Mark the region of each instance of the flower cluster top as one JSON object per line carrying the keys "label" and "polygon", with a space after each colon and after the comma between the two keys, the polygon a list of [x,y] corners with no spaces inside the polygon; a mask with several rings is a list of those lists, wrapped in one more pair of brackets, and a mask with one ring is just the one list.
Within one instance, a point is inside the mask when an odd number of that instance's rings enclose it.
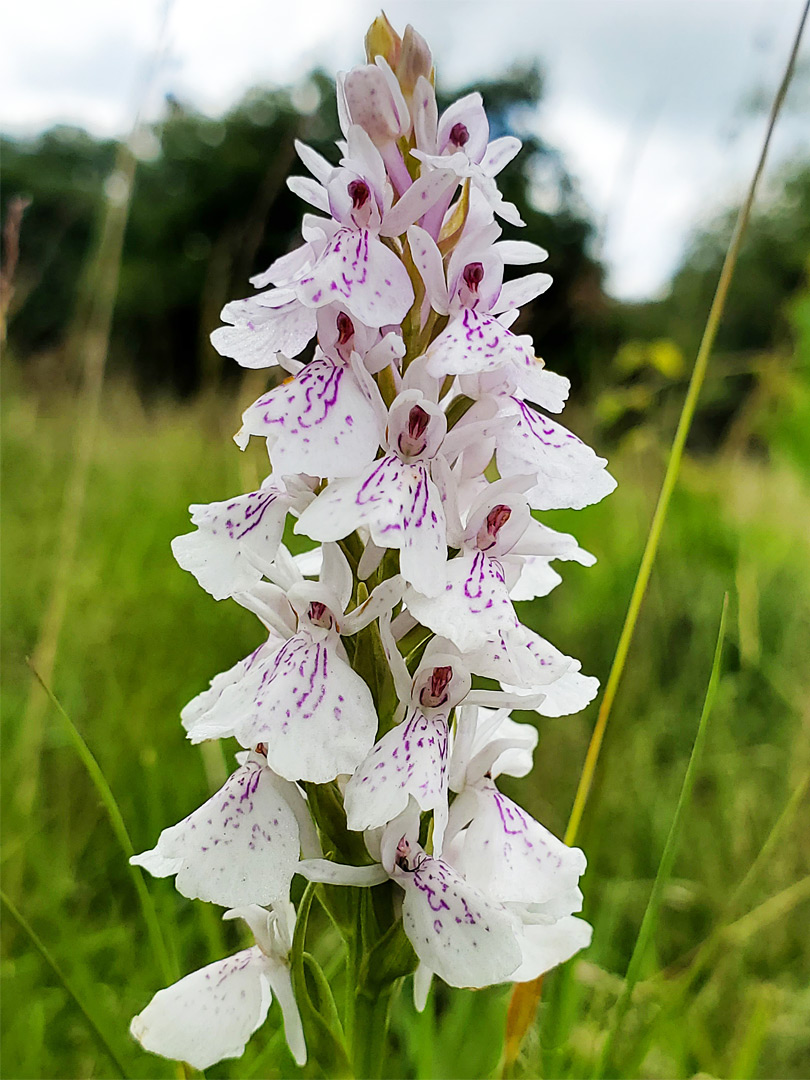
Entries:
{"label": "flower cluster top", "polygon": [[[131,1027],[146,1048],[202,1067],[240,1053],[277,995],[289,1045],[300,1063],[307,1051],[288,966],[296,918],[289,894],[295,873],[311,880],[369,886],[392,880],[400,889],[402,924],[418,958],[416,999],[424,1000],[432,973],[456,987],[532,979],[589,943],[578,883],[586,862],[497,789],[498,775],[523,776],[530,770],[537,729],[509,718],[511,707],[559,717],[581,710],[596,694],[597,681],[580,673],[580,664],[522,625],[512,602],[544,596],[560,582],[553,560],[595,561],[573,538],[543,525],[531,512],[593,504],[615,487],[605,461],[551,416],[563,410],[569,381],[545,368],[530,339],[510,330],[522,306],[550,287],[548,274],[513,272],[547,258],[533,242],[502,238],[501,221],[520,226],[520,212],[499,193],[495,178],[521,147],[513,136],[491,139],[481,95],[470,93],[439,114],[429,49],[410,26],[400,40],[377,22],[371,36],[370,62],[338,79],[341,132],[336,165],[301,143],[296,149],[310,176],[291,178],[289,187],[315,209],[302,218],[303,244],[251,280],[257,292],[227,305],[212,339],[217,350],[247,368],[281,367],[287,377],[245,411],[236,442],[265,438],[271,471],[259,490],[190,509],[196,530],[173,541],[174,556],[216,600],[231,597],[262,620],[267,639],[190,703],[181,716],[191,742],[233,737],[244,750],[225,787],[133,860],[157,876],[173,876],[181,894],[220,905],[249,922],[257,944],[161,990]],[[323,786],[335,794],[349,831],[361,835],[368,855],[361,865],[327,839],[316,796]],[[294,557],[281,540],[290,519],[295,534],[319,545]],[[477,690],[478,677],[498,681],[501,690]],[[297,359],[315,338],[313,359]]]}

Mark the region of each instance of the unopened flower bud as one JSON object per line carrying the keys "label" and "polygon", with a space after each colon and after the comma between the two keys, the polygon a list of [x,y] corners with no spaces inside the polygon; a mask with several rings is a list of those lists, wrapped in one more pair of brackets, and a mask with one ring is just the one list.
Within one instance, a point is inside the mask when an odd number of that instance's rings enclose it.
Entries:
{"label": "unopened flower bud", "polygon": [[392,70],[382,60],[379,64],[371,64],[355,68],[346,75],[344,83],[344,93],[351,121],[364,129],[377,147],[382,147],[406,133],[410,127],[410,115],[407,105]]}
{"label": "unopened flower bud", "polygon": [[366,34],[365,39],[366,56],[369,63],[374,63],[376,56],[383,56],[392,68],[396,68],[400,60],[403,42],[383,12],[371,24]]}
{"label": "unopened flower bud", "polygon": [[421,75],[432,82],[433,70],[432,55],[426,42],[409,23],[403,34],[401,53],[397,64],[393,65],[396,75],[406,99],[410,102],[418,79]]}

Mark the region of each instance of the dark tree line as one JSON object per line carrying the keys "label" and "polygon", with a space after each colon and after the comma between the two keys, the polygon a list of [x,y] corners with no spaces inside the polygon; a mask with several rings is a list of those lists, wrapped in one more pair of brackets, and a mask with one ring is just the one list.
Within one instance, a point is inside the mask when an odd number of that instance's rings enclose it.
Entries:
{"label": "dark tree line", "polygon": [[[163,118],[134,149],[139,157],[124,245],[107,370],[128,376],[145,398],[168,393],[181,398],[240,377],[236,365],[219,357],[207,339],[225,302],[251,293],[248,278],[298,243],[303,204],[285,187],[286,176],[304,171],[293,149],[299,137],[336,163],[338,127],[332,82],[319,72],[310,81],[321,103],[309,114],[296,109],[296,95],[286,89],[255,89],[221,119],[209,118],[170,98]],[[540,71],[529,68],[481,86],[494,137],[511,130],[524,137],[524,150],[498,178],[505,196],[519,205],[528,226],[522,231],[505,224],[505,234],[531,239],[548,249],[553,288],[522,314],[518,329],[532,334],[538,351],[553,368],[569,376],[580,393],[624,385],[631,401],[639,381],[647,383],[643,401],[680,402],[683,382],[638,368],[626,373],[612,361],[626,341],[670,341],[692,363],[734,219],[730,214],[695,236],[665,300],[634,305],[620,304],[604,295],[602,269],[591,255],[595,229],[557,150],[524,131],[544,92]],[[114,142],[97,140],[77,129],[56,128],[34,139],[2,139],[3,211],[18,194],[32,199],[24,216],[8,331],[8,353],[38,388],[78,380],[77,357],[66,347],[93,282],[93,254],[118,148]],[[701,429],[710,443],[728,425],[756,384],[745,359],[763,351],[788,348],[791,332],[786,302],[801,287],[810,240],[810,166],[794,166],[772,186],[751,222],[712,364],[732,372],[707,390]],[[621,407],[617,433],[638,422],[633,408]],[[466,90],[439,100],[442,106]]]}
{"label": "dark tree line", "polygon": [[[332,83],[317,72],[312,78],[322,103],[310,116],[299,113],[288,90],[253,90],[222,119],[210,119],[169,98],[164,119],[152,131],[151,145],[135,147],[140,154],[124,246],[109,358],[110,370],[129,374],[145,396],[166,391],[185,397],[205,384],[234,377],[232,362],[222,362],[207,340],[226,301],[252,292],[247,279],[300,241],[298,229],[303,207],[284,185],[289,173],[304,171],[294,152],[293,140],[300,137],[336,163],[335,140],[339,135]],[[59,361],[87,273],[117,146],[74,129],[56,128],[33,140],[2,140],[5,198],[21,192],[33,200],[25,216],[9,332],[10,350],[20,363],[48,369]],[[552,293],[525,316],[520,328],[535,335],[538,348],[555,367],[583,380],[604,351],[605,306],[599,268],[587,254],[591,227],[557,152],[530,136],[523,152],[501,177],[505,196],[521,205],[528,226],[520,234],[541,244],[551,252],[548,268],[556,280]],[[536,107],[543,90],[538,70],[519,71],[482,87],[495,136],[520,127],[521,114]],[[539,171],[552,191],[554,214],[531,208],[530,191]]]}

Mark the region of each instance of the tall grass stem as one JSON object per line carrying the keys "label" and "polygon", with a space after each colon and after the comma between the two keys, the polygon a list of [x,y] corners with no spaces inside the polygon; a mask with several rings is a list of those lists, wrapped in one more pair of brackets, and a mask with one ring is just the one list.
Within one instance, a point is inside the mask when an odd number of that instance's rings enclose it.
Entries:
{"label": "tall grass stem", "polygon": [[574,844],[591,788],[606,728],[625,665],[663,530],[671,498],[678,476],[686,442],[706,373],[708,363],[724,310],[742,242],[750,217],[756,193],[764,168],[773,132],[791,80],[810,4],[806,1],[782,80],[773,102],[759,158],[745,199],[737,217],[701,340],[686,396],[670,451],[665,474],[622,629],[574,801],[565,836],[565,843]]}
{"label": "tall grass stem", "polygon": [[[164,0],[157,40],[135,113],[130,139],[117,147],[113,168],[106,181],[99,218],[99,235],[87,273],[66,351],[69,360],[75,357],[81,364],[82,382],[77,411],[75,443],[57,528],[56,559],[53,579],[33,655],[35,665],[47,684],[52,682],[61,634],[68,607],[88,481],[96,444],[104,379],[121,267],[124,241],[134,187],[137,159],[131,147],[141,128],[141,112],[165,55],[166,34],[172,0]],[[21,821],[29,818],[38,793],[44,721],[47,701],[36,680],[32,680],[20,729],[21,778],[12,800]],[[12,869],[10,891],[17,892],[23,875],[23,864],[18,862]]]}
{"label": "tall grass stem", "polygon": [[[605,689],[587,751],[564,839],[568,845],[575,842],[593,782],[603,740],[657,552],[672,495],[677,481],[686,441],[706,374],[708,363],[724,310],[732,279],[775,127],[791,81],[810,6],[810,0],[806,0],[780,85],[773,100],[759,157],[744,201],[737,217],[710,308],[669,455],[666,470]],[[515,986],[507,1018],[506,1043],[512,1056],[504,1054],[503,1071],[505,1075],[515,1060],[525,1034],[533,1022],[541,995],[541,980]],[[510,1019],[521,1027],[510,1027]]]}

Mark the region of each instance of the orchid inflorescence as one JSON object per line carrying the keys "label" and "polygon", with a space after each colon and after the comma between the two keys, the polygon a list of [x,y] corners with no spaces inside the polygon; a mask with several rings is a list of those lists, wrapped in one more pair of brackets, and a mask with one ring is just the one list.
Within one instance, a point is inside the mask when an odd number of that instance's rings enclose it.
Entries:
{"label": "orchid inflorescence", "polygon": [[[547,414],[562,411],[570,384],[536,358],[531,338],[510,331],[519,307],[545,291],[552,279],[539,272],[504,280],[505,268],[541,262],[547,252],[527,241],[503,240],[497,218],[521,226],[518,209],[502,198],[494,178],[521,148],[514,136],[492,139],[480,94],[472,92],[438,115],[430,51],[410,26],[400,39],[382,16],[367,35],[368,63],[337,79],[340,165],[297,143],[311,178],[292,177],[289,187],[321,213],[303,216],[303,244],[251,280],[259,292],[226,306],[213,345],[246,368],[281,368],[289,376],[246,409],[236,443],[265,437],[272,471],[259,490],[190,510],[196,530],[173,541],[175,558],[216,600],[230,597],[259,617],[268,638],[187,705],[181,716],[190,741],[236,738],[238,766],[221,790],[132,861],[158,877],[173,876],[179,893],[223,906],[248,924],[256,943],[161,990],[131,1024],[145,1049],[201,1067],[239,1055],[277,997],[290,1050],[300,1064],[307,1056],[313,956],[301,964],[309,905],[290,901],[295,874],[308,881],[349,941],[359,996],[379,997],[405,974],[413,973],[416,1004],[423,1007],[434,974],[456,988],[532,980],[590,943],[590,926],[579,917],[584,855],[561,842],[497,788],[498,776],[526,776],[538,737],[536,727],[510,719],[511,708],[557,717],[580,711],[596,694],[597,681],[580,673],[580,664],[521,624],[512,602],[545,596],[560,582],[553,560],[595,561],[573,538],[541,524],[531,512],[594,504],[615,487],[604,460]],[[294,557],[281,540],[289,517],[296,533],[320,545]],[[296,359],[315,336],[318,344],[308,364]],[[495,680],[501,689],[478,689],[482,679]]]}

